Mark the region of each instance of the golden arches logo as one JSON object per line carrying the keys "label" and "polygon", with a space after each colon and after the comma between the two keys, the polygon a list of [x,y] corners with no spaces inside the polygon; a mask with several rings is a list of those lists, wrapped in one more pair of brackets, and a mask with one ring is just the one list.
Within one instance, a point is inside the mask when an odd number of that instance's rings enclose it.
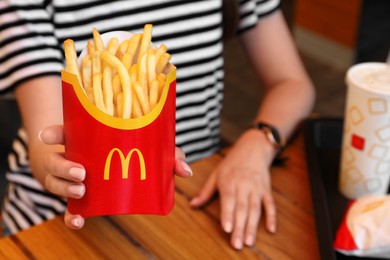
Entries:
{"label": "golden arches logo", "polygon": [[128,152],[127,156],[125,157],[122,151],[118,148],[113,148],[109,153],[106,160],[105,164],[104,173],[104,180],[109,180],[110,176],[110,169],[112,158],[115,152],[119,155],[122,168],[122,178],[127,180],[128,176],[128,172],[130,165],[131,158],[134,152],[136,152],[138,156],[139,160],[140,168],[140,180],[145,180],[146,178],[146,170],[144,158],[140,150],[136,148],[134,148]]}

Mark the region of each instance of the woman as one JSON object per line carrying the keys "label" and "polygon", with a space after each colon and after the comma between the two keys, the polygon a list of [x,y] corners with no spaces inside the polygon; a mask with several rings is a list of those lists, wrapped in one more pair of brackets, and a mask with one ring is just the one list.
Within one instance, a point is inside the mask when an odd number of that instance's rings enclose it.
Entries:
{"label": "woman", "polygon": [[[3,212],[4,221],[8,229],[13,233],[53,217],[66,209],[66,201],[48,193],[45,189],[61,197],[81,198],[86,191],[82,182],[87,173],[79,163],[66,160],[61,156],[63,139],[62,126],[61,89],[59,73],[63,65],[62,42],[68,38],[75,40],[77,50],[81,51],[90,37],[92,28],[96,27],[101,33],[114,30],[141,31],[145,22],[154,24],[153,40],[156,44],[165,43],[172,55],[171,62],[177,66],[177,145],[176,162],[176,174],[182,176],[193,175],[187,163],[210,155],[219,149],[220,117],[223,94],[223,31],[222,0],[202,1],[84,1],[37,1],[15,3],[7,0],[0,7],[4,15],[0,16],[1,61],[0,91],[4,93],[13,90],[20,108],[24,129],[19,132],[18,148],[10,159],[10,170],[7,174],[10,185]],[[221,199],[221,223],[224,230],[231,234],[231,245],[240,250],[244,244],[250,246],[254,243],[263,206],[265,212],[267,229],[271,232],[276,232],[276,211],[272,195],[269,169],[271,162],[278,151],[275,147],[284,143],[296,126],[310,111],[314,100],[313,87],[304,70],[280,11],[278,0],[252,1],[239,1],[237,12],[238,27],[235,31],[239,36],[265,88],[265,94],[257,116],[253,121],[257,125],[243,133],[228,155],[214,171],[200,192],[189,204],[194,207],[201,207],[218,189]],[[65,224],[71,228],[78,229],[84,225],[82,216],[65,213]],[[283,141],[279,144],[265,133],[271,130]],[[225,2],[234,7],[237,3],[233,0]],[[24,152],[28,141],[28,157]]]}

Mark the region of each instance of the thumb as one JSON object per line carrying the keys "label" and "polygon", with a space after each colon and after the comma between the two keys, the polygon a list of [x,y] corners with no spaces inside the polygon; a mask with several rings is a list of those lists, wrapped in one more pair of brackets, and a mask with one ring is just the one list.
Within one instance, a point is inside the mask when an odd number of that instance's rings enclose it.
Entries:
{"label": "thumb", "polygon": [[198,195],[195,197],[190,201],[190,206],[196,208],[200,207],[204,205],[209,201],[216,191],[217,173],[214,171],[203,186]]}

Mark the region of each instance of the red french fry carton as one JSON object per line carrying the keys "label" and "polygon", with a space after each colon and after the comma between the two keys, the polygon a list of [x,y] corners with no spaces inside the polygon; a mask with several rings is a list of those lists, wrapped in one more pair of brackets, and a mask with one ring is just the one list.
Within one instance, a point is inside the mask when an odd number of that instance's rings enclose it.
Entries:
{"label": "red french fry carton", "polygon": [[173,207],[174,203],[175,130],[176,90],[176,68],[171,64],[165,85],[159,102],[150,113],[136,119],[124,119],[111,116],[99,110],[87,97],[74,74],[62,71],[62,86],[65,141],[65,158],[82,164],[86,170],[86,177],[84,182],[86,189],[85,195],[80,199],[68,199],[68,210],[73,214],[79,214],[84,217],[119,214],[154,214],[167,215]]}

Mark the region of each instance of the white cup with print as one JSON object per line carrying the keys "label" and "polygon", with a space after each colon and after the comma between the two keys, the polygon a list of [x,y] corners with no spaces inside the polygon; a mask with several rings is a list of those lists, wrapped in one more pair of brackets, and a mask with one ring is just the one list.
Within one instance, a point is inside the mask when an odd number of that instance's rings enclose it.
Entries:
{"label": "white cup with print", "polygon": [[355,199],[367,195],[383,195],[387,193],[389,188],[390,172],[390,68],[388,64],[377,62],[370,62],[355,65],[350,68],[346,75],[346,83],[348,88],[345,112],[339,181],[339,188],[342,194],[350,199]]}

